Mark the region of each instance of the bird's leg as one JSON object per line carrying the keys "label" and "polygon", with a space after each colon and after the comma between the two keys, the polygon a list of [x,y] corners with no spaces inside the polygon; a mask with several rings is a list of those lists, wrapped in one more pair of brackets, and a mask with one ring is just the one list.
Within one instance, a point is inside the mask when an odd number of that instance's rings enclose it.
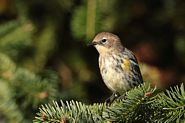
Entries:
{"label": "bird's leg", "polygon": [[121,95],[117,92],[113,92],[113,93],[110,97],[105,100],[105,102],[110,103],[111,103]]}
{"label": "bird's leg", "polygon": [[116,99],[121,100],[126,98],[126,93],[125,93],[121,95]]}

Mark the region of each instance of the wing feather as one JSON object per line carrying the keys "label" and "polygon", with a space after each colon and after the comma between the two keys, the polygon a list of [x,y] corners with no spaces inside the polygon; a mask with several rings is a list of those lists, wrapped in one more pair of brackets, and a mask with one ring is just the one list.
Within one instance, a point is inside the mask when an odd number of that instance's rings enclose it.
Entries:
{"label": "wing feather", "polygon": [[136,58],[132,51],[131,51],[126,48],[124,50],[124,54],[129,60],[130,64],[130,68],[132,72],[131,77],[133,79],[129,80],[133,82],[133,86],[134,84],[137,85],[141,83],[143,83],[143,79],[141,74],[139,66]]}

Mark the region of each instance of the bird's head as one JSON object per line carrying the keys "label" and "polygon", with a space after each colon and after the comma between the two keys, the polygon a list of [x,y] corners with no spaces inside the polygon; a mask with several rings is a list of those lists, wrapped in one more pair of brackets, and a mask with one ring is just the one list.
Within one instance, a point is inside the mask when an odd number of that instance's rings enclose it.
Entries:
{"label": "bird's head", "polygon": [[119,38],[117,35],[107,32],[100,32],[102,33],[98,33],[90,44],[91,45],[92,45],[96,48],[100,55],[101,54],[108,53],[122,50],[123,48],[123,47]]}

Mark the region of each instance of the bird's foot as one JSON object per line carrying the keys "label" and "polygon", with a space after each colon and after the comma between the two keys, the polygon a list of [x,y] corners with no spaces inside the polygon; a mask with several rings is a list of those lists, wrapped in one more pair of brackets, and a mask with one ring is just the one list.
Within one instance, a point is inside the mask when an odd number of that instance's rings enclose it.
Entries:
{"label": "bird's foot", "polygon": [[116,92],[113,92],[113,93],[110,97],[105,100],[105,102],[110,103],[111,103],[120,96],[120,94]]}

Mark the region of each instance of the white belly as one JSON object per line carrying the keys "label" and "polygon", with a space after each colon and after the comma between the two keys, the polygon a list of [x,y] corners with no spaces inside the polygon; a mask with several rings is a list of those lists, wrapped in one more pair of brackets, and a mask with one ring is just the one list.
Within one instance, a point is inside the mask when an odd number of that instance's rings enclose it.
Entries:
{"label": "white belly", "polygon": [[106,64],[102,64],[100,68],[101,69],[105,69],[106,67],[106,70],[102,70],[100,71],[105,84],[106,84],[106,85],[111,91],[115,92],[119,92],[120,94],[124,93],[128,90],[130,89],[130,88],[126,80],[125,79],[123,72],[119,72],[114,69],[116,67],[115,64],[116,66],[116,61],[113,59],[109,59],[111,58],[104,60],[104,63]]}

